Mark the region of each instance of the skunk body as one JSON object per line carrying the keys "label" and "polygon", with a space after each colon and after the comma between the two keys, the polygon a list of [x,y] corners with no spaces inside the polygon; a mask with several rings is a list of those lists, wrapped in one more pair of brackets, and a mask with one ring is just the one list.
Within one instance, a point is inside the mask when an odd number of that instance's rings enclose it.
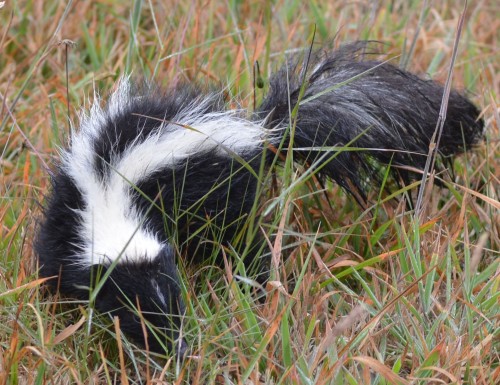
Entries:
{"label": "skunk body", "polygon": [[[437,83],[423,80],[392,65],[368,60],[362,52],[368,44],[360,42],[344,46],[335,52],[313,54],[306,69],[298,59],[288,63],[270,79],[270,89],[259,108],[249,117],[245,111],[227,109],[221,92],[206,92],[193,86],[176,87],[163,92],[156,89],[135,89],[128,80],[122,80],[104,109],[96,101],[89,114],[82,118],[80,130],[72,136],[72,146],[64,151],[52,182],[52,188],[35,242],[35,249],[40,265],[40,274],[45,277],[60,276],[51,282],[61,293],[83,299],[89,299],[89,288],[96,287],[95,304],[97,310],[119,316],[123,331],[134,340],[160,352],[174,348],[183,355],[187,345],[178,336],[184,309],[175,260],[174,237],[182,242],[199,233],[208,220],[223,232],[217,242],[229,244],[242,219],[252,208],[259,181],[252,170],[258,171],[263,159],[270,165],[274,154],[266,148],[295,148],[300,159],[314,166],[315,159],[321,158],[322,174],[334,180],[349,191],[357,190],[363,196],[365,180],[374,174],[372,159],[383,163],[423,168],[431,138],[436,128],[443,90]],[[463,151],[482,139],[483,123],[475,106],[464,96],[452,90],[440,146],[441,155],[449,156]],[[146,323],[155,326],[160,338],[144,336],[140,318],[134,308],[139,309]],[[322,148],[348,145],[368,151],[346,151],[325,156]],[[289,134],[290,111],[300,102],[293,138]],[[188,254],[194,260],[204,259],[203,247],[189,245]],[[395,171],[404,181],[412,177],[405,171]],[[300,90],[305,81],[305,91],[299,101]]]}

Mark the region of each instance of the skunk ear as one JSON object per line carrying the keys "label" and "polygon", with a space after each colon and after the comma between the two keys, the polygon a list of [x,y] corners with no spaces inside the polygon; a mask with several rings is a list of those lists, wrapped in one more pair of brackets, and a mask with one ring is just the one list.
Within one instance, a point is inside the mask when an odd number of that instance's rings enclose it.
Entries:
{"label": "skunk ear", "polygon": [[167,244],[162,247],[162,248],[157,258],[157,259],[161,266],[167,269],[168,270],[176,269],[175,258],[175,253],[174,249],[171,245]]}
{"label": "skunk ear", "polygon": [[159,265],[158,273],[167,279],[172,288],[180,289],[180,282],[179,275],[176,263],[175,252],[174,248],[170,245],[166,245],[162,247],[162,248],[156,259]]}

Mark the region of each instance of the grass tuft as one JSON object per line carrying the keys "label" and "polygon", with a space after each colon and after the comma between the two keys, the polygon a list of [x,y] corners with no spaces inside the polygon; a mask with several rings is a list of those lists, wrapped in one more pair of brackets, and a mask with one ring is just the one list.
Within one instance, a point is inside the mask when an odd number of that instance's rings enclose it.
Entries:
{"label": "grass tuft", "polygon": [[[268,75],[282,62],[285,52],[311,45],[311,31],[315,30],[314,46],[334,46],[361,38],[386,42],[386,58],[397,58],[402,66],[444,82],[448,78],[463,2],[447,1],[270,1],[252,2],[230,1],[92,1],[0,1],[0,384],[62,383],[137,384],[167,383],[178,384],[496,384],[500,382],[500,257],[499,136],[500,6],[496,0],[469,2],[453,68],[453,86],[468,93],[483,112],[487,131],[486,143],[454,161],[454,176],[444,178],[445,189],[424,189],[419,222],[403,202],[418,193],[420,181],[401,189],[391,186],[391,194],[370,195],[370,206],[363,210],[337,186],[327,182],[325,187],[307,170],[298,169],[290,157],[283,169],[266,176],[272,198],[256,205],[254,214],[263,212],[266,220],[250,217],[271,247],[274,270],[264,292],[246,273],[237,250],[225,249],[226,268],[181,266],[187,309],[183,332],[192,352],[183,364],[172,357],[160,358],[137,348],[121,334],[119,322],[95,313],[87,303],[77,303],[45,294],[33,260],[32,239],[48,185],[49,171],[57,157],[57,148],[68,143],[68,105],[73,127],[78,127],[77,114],[97,90],[105,95],[124,72],[151,78],[166,86],[185,80],[219,84],[244,107],[253,108],[266,91]],[[254,68],[256,60],[264,85],[254,88]],[[252,239],[256,234],[240,234],[241,243]],[[381,170],[382,183],[389,183],[386,172]],[[77,43],[68,49],[67,40]]]}

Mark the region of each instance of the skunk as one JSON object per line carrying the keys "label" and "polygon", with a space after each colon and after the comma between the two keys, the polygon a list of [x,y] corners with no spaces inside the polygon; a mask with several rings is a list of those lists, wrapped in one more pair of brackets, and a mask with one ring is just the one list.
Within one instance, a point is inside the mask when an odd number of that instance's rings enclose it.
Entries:
{"label": "skunk", "polygon": [[[161,90],[152,86],[138,87],[126,78],[121,80],[106,106],[102,107],[99,100],[82,116],[80,130],[72,135],[70,147],[62,151],[60,162],[51,180],[51,188],[35,240],[35,250],[42,277],[58,277],[50,280],[50,287],[67,296],[94,300],[97,311],[119,317],[121,329],[128,337],[156,352],[174,351],[183,356],[188,346],[180,334],[184,306],[175,258],[174,240],[190,240],[186,255],[193,261],[203,260],[210,235],[202,231],[208,221],[223,233],[214,243],[229,245],[254,203],[260,181],[256,175],[262,163],[271,168],[277,152],[294,150],[294,158],[312,167],[321,167],[321,175],[331,179],[348,191],[363,199],[367,187],[376,182],[376,162],[390,164],[397,180],[405,182],[413,177],[407,167],[422,169],[437,122],[444,88],[431,80],[424,80],[389,63],[371,60],[366,51],[370,44],[363,41],[345,45],[334,51],[320,50],[304,58],[288,58],[286,64],[269,79],[269,91],[255,112],[229,108],[223,93],[188,84]],[[444,160],[471,147],[482,139],[484,125],[478,110],[467,98],[456,91],[451,91],[439,149],[440,156]],[[343,146],[357,147],[362,151],[340,151],[334,149]],[[291,119],[291,112],[298,104],[298,113]],[[154,326],[144,333],[143,324]]]}

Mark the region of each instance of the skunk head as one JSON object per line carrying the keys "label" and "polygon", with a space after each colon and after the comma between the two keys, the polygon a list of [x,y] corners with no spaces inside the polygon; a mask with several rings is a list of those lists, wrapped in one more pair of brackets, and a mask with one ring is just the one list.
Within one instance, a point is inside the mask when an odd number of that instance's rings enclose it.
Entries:
{"label": "skunk head", "polygon": [[[102,265],[94,266],[96,276],[103,277],[104,282],[97,295],[95,305],[100,312],[107,312],[119,318],[121,331],[136,342],[158,353],[172,352],[183,357],[187,349],[186,343],[180,338],[180,332],[184,310],[179,281],[172,248],[164,245],[157,257],[131,261],[126,259],[120,260],[113,266],[106,266]],[[111,269],[109,276],[105,277],[107,270]]]}

